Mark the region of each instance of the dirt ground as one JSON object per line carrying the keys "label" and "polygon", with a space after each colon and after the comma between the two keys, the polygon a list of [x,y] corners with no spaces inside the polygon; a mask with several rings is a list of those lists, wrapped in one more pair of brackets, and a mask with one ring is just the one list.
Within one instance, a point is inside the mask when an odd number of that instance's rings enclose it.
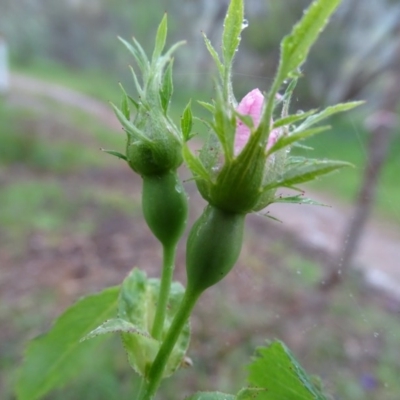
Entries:
{"label": "dirt ground", "polygon": [[[302,205],[274,205],[270,207],[271,214],[276,216],[283,221],[281,229],[294,234],[304,245],[333,255],[338,253],[346,240],[344,236],[345,229],[352,216],[352,210],[350,206],[342,204],[336,199],[308,191],[306,195],[330,207],[321,207]],[[400,299],[400,230],[398,225],[376,217],[371,219],[367,225],[353,264],[363,271],[368,282],[372,285],[383,289]],[[13,74],[12,79],[12,90],[31,96],[46,96],[58,102],[78,108],[94,116],[111,129],[120,131],[120,126],[109,106],[73,90],[57,85],[41,81],[21,75]]]}

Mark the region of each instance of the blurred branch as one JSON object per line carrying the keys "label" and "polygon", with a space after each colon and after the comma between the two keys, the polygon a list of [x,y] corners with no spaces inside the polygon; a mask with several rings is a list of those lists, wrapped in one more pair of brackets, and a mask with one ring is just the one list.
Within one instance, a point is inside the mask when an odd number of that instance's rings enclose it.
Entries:
{"label": "blurred branch", "polygon": [[[368,118],[366,122],[367,128],[370,132],[370,137],[368,145],[368,153],[367,164],[364,171],[363,181],[356,200],[353,214],[345,231],[343,243],[343,248],[329,267],[326,275],[320,285],[320,289],[324,291],[330,290],[342,281],[349,268],[356,253],[364,231],[366,224],[371,213],[376,194],[377,186],[381,172],[387,158],[390,143],[395,130],[394,128],[400,124],[396,112],[400,97],[400,71],[393,72],[392,73],[393,78],[385,91],[380,109]],[[397,50],[400,53],[400,44]]]}

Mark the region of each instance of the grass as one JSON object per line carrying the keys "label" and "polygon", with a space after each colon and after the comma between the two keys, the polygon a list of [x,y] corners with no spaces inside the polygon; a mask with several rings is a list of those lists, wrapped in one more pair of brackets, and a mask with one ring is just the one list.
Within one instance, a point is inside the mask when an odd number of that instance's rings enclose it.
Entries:
{"label": "grass", "polygon": [[45,81],[62,85],[88,95],[105,102],[112,101],[116,102],[120,97],[120,90],[118,84],[118,78],[107,75],[104,71],[98,70],[76,70],[61,64],[47,60],[37,60],[27,66],[16,65],[11,67],[13,71],[37,78]]}
{"label": "grass", "polygon": [[[124,142],[123,136],[117,133],[112,133],[86,114],[49,104],[46,112],[14,108],[0,103],[0,118],[2,129],[0,129],[0,176],[4,182],[0,195],[0,223],[4,231],[2,238],[16,248],[26,236],[35,231],[54,232],[65,232],[74,220],[74,229],[82,232],[90,232],[92,225],[89,218],[83,216],[76,222],[76,210],[95,201],[97,194],[95,187],[90,191],[85,187],[77,189],[66,183],[66,177],[91,169],[117,165],[119,161],[99,151],[100,146],[122,150]],[[100,196],[98,206],[126,209],[130,207],[130,203],[109,193],[105,196]],[[59,118],[68,111],[69,121]]]}

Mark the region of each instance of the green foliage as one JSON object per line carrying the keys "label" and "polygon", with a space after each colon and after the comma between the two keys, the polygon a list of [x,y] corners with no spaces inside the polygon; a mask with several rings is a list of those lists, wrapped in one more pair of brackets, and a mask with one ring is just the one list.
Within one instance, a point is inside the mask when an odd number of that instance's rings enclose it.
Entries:
{"label": "green foliage", "polygon": [[85,365],[86,361],[92,357],[96,348],[100,343],[99,339],[83,344],[79,343],[80,339],[105,319],[113,317],[117,311],[117,299],[119,287],[107,288],[98,294],[90,295],[80,300],[61,315],[49,332],[33,340],[29,345],[26,351],[25,358],[16,387],[16,391],[18,400],[36,400],[51,390],[62,385],[78,373]]}
{"label": "green foliage", "polygon": [[279,89],[286,79],[291,78],[295,78],[299,76],[298,70],[305,60],[311,48],[326,25],[330,17],[342,0],[315,0],[305,12],[303,17],[294,27],[291,33],[284,38],[281,43],[281,54],[277,73],[268,95],[267,104],[262,118],[264,125],[260,130],[264,131],[263,135],[266,139],[272,114],[275,97]]}
{"label": "green foliage", "polygon": [[[159,279],[147,279],[145,273],[135,268],[123,282],[118,302],[119,317],[106,321],[85,335],[83,340],[90,339],[109,333],[120,333],[130,364],[135,371],[142,376],[146,376],[149,368],[158,352],[161,343],[150,335],[156,309],[160,284]],[[187,322],[170,357],[163,375],[164,378],[170,376],[181,364],[189,344],[190,336],[189,324]],[[176,312],[184,293],[184,287],[175,281],[171,287],[166,316],[162,337],[164,337]]]}
{"label": "green foliage", "polygon": [[[312,377],[308,376],[288,348],[281,341],[274,341],[266,347],[261,347],[257,349],[257,356],[248,367],[249,371],[248,382],[253,390],[257,388],[265,390],[254,393],[255,399],[260,400],[322,400],[326,399],[320,387],[316,386]],[[238,396],[241,399],[251,399],[251,396],[243,397]]]}
{"label": "green foliage", "polygon": [[224,28],[222,40],[222,50],[225,67],[229,70],[225,71],[228,72],[231,67],[232,62],[235,54],[240,43],[240,35],[243,28],[244,11],[243,0],[232,0],[230,2],[224,23]]}
{"label": "green foliage", "polygon": [[[299,75],[297,70],[305,60],[310,49],[327,23],[329,17],[341,1],[317,0],[313,2],[302,18],[289,35],[284,38],[281,45],[281,56],[277,73],[268,95],[259,126],[254,128],[252,118],[248,115],[239,115],[235,109],[236,105],[232,91],[230,72],[231,63],[240,41],[240,34],[244,27],[243,22],[243,3],[239,0],[231,2],[226,16],[223,34],[223,43],[224,67],[220,73],[220,83],[216,88],[216,97],[215,104],[202,103],[212,114],[212,119],[205,123],[211,128],[210,138],[216,135],[220,145],[209,145],[210,139],[204,146],[198,158],[192,154],[188,148],[184,148],[184,159],[193,172],[199,191],[208,202],[226,211],[238,213],[247,213],[264,208],[275,200],[274,190],[279,187],[293,187],[297,184],[306,182],[350,164],[342,162],[325,160],[305,160],[301,163],[294,163],[285,148],[326,130],[328,127],[309,128],[316,123],[336,113],[349,110],[361,104],[361,102],[345,103],[330,107],[318,113],[314,110],[307,113],[288,115],[290,102]],[[234,145],[238,119],[249,128],[251,133],[245,146],[238,154],[234,154]],[[273,128],[279,129],[279,139],[267,152],[263,151]],[[282,102],[281,118],[271,130],[270,123],[274,108]],[[287,87],[282,101],[276,100],[276,95],[283,83],[288,79],[294,77]],[[206,46],[214,59],[220,71],[220,59],[207,39]],[[276,152],[271,163],[267,158]],[[205,155],[211,150],[212,156]]]}
{"label": "green foliage", "polygon": [[284,79],[302,65],[306,58],[310,49],[328,22],[329,18],[341,2],[341,0],[318,0],[313,2],[309,8],[305,11],[302,20],[294,26],[292,33],[284,38],[281,44],[281,57],[277,75],[277,80],[283,83]]}

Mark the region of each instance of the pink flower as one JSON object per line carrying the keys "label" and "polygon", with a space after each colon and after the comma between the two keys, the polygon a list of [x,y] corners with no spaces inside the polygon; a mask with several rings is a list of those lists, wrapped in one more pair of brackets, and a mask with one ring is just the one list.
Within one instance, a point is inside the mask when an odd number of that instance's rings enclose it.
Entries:
{"label": "pink flower", "polygon": [[[260,122],[264,101],[264,97],[258,88],[256,88],[247,94],[241,101],[236,109],[237,112],[243,115],[248,115],[252,117],[254,128],[256,129]],[[237,118],[237,126],[235,135],[234,152],[237,156],[246,145],[251,133],[250,128]],[[268,139],[267,150],[273,146],[279,138],[280,130],[276,129],[271,132]],[[272,119],[270,123],[273,123]]]}

